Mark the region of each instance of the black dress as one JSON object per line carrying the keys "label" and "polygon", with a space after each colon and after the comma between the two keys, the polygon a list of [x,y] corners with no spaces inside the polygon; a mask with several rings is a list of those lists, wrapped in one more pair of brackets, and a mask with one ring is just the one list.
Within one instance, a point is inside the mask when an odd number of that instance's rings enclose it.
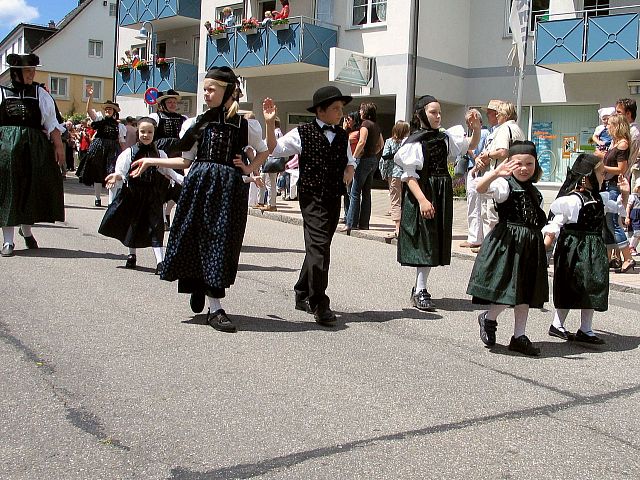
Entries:
{"label": "black dress", "polygon": [[[105,213],[98,232],[103,235],[120,240],[126,246],[132,248],[162,247],[164,237],[164,222],[163,211],[164,195],[169,183],[168,179],[161,174],[156,167],[150,167],[139,177],[135,178],[128,176],[123,186]],[[136,144],[131,149],[131,161],[146,157],[155,158],[161,157],[154,145],[147,146],[140,144]]]}
{"label": "black dress", "polygon": [[0,87],[1,102],[0,107],[0,227],[16,226],[21,224],[30,225],[40,222],[65,221],[62,173],[56,161],[53,146],[43,131],[43,120],[39,102],[39,95],[49,95],[37,85],[13,85],[9,87]]}
{"label": "black dress", "polygon": [[110,116],[105,118],[92,122],[91,126],[96,132],[94,139],[91,143],[86,155],[84,163],[81,168],[76,173],[79,178],[81,183],[90,186],[96,183],[101,183],[104,187],[106,176],[114,172],[116,160],[120,153],[119,136],[119,122]]}
{"label": "black dress", "polygon": [[473,303],[514,305],[525,304],[535,308],[541,308],[548,299],[548,285],[547,260],[541,230],[546,223],[546,215],[540,206],[542,202],[542,195],[530,182],[520,183],[513,177],[508,177],[509,195],[506,201],[496,204],[499,222],[485,239],[476,259],[466,293],[473,296]]}
{"label": "black dress", "polygon": [[182,186],[182,193],[177,204],[174,221],[171,227],[161,279],[169,281],[178,280],[178,291],[182,293],[201,293],[218,298],[224,297],[224,289],[229,288],[235,281],[247,218],[249,185],[244,183],[241,170],[233,165],[234,158],[241,153],[248,143],[248,122],[237,115],[225,120],[222,110],[216,120],[205,125],[197,145],[197,153]]}
{"label": "black dress", "polygon": [[[158,112],[158,126],[155,131],[154,136],[154,142],[159,150],[163,150],[169,157],[180,156],[181,152],[179,135],[183,124],[186,119],[186,117],[177,113]],[[181,192],[181,186],[177,184],[171,184],[167,189],[164,195],[165,202],[172,200],[177,203]],[[180,169],[173,169],[179,174],[184,175],[184,170]]]}

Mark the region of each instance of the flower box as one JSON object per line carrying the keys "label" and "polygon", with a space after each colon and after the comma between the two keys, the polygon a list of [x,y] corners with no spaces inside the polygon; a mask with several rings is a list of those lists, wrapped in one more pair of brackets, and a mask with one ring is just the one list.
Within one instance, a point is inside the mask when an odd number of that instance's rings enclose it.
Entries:
{"label": "flower box", "polygon": [[226,39],[228,36],[228,34],[226,30],[222,31],[215,31],[215,30],[208,33],[209,37],[214,40]]}
{"label": "flower box", "polygon": [[272,30],[276,31],[289,29],[289,24],[287,23],[283,23],[279,24],[272,24],[271,27]]}
{"label": "flower box", "polygon": [[122,73],[130,72],[131,68],[131,66],[129,65],[117,65],[117,70]]}
{"label": "flower box", "polygon": [[246,35],[253,35],[258,33],[258,28],[245,28],[241,29],[242,32],[243,33]]}
{"label": "flower box", "polygon": [[255,18],[248,19],[242,19],[240,30],[247,35],[257,34],[260,24]]}

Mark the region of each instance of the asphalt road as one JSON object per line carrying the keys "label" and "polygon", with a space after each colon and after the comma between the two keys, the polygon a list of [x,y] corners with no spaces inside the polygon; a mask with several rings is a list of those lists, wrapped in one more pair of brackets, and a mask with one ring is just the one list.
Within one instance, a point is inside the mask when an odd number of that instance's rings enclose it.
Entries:
{"label": "asphalt road", "polygon": [[[547,335],[551,311],[532,311],[527,334],[542,350],[542,358],[526,358],[506,350],[514,325],[509,311],[499,319],[498,345],[486,350],[478,339],[477,311],[464,293],[472,262],[455,257],[452,266],[434,269],[428,282],[439,312],[430,314],[411,309],[407,303],[415,272],[396,263],[394,246],[340,235],[334,241],[329,293],[339,317],[339,328],[329,329],[316,325],[308,314],[294,310],[293,287],[303,258],[302,228],[297,226],[249,216],[238,280],[222,303],[241,329],[236,335],[218,333],[189,311],[188,297],[176,293],[176,285],[158,280],[151,250],[139,251],[137,271],[124,270],[126,248],[96,233],[104,209],[93,208],[91,191],[67,180],[67,223],[34,227],[41,250],[25,251],[22,239],[17,236],[16,257],[0,259],[0,373],[0,479],[416,479],[433,478],[464,479],[616,479],[640,477],[639,296],[612,292],[609,312],[596,314],[595,327],[608,344],[599,348],[563,342]],[[579,313],[571,312],[569,328],[577,329]]]}

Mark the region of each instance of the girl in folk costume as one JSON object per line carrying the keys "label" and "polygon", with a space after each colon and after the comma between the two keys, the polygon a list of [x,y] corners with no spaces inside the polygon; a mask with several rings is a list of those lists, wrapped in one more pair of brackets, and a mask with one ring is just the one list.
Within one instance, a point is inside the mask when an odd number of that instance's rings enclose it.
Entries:
{"label": "girl in folk costume", "polygon": [[[624,208],[629,192],[629,185],[621,175],[617,186],[622,193],[622,202],[610,200],[608,192],[599,192],[605,176],[604,162],[594,155],[580,154],[568,172],[564,183],[556,199],[551,206],[552,219],[543,230],[546,248],[551,248],[554,239],[558,238],[554,253],[554,269],[553,298],[555,309],[553,322],[549,329],[549,335],[566,340],[572,340],[594,344],[604,344],[603,340],[592,332],[592,323],[594,311],[604,311],[608,310],[609,273],[606,247],[601,234],[605,223],[605,213],[612,213],[624,215]],[[581,326],[574,335],[565,329],[564,324],[570,309],[581,309]]]}
{"label": "girl in folk costume", "polygon": [[546,223],[546,216],[541,207],[543,197],[533,184],[540,178],[542,171],[538,163],[535,145],[528,141],[514,141],[509,151],[509,159],[479,179],[477,185],[477,193],[490,195],[495,202],[499,220],[497,225],[484,240],[475,262],[467,290],[476,304],[489,304],[489,310],[479,314],[480,338],[488,347],[496,344],[497,316],[509,306],[513,306],[515,321],[514,332],[508,348],[526,355],[540,355],[540,349],[532,345],[525,332],[529,308],[541,308],[548,297],[547,261],[541,229]]}
{"label": "girl in folk costume", "polygon": [[420,127],[412,133],[395,155],[394,160],[403,170],[402,179],[405,184],[398,240],[397,258],[400,265],[417,267],[416,283],[411,292],[411,302],[414,307],[426,311],[435,311],[435,306],[427,289],[427,280],[431,267],[450,264],[451,256],[453,209],[453,198],[452,181],[448,171],[447,158],[453,159],[470,149],[474,149],[479,141],[481,125],[478,116],[467,114],[467,124],[473,131],[473,137],[469,140],[463,127],[459,125],[446,130],[441,129],[441,108],[439,103],[433,96],[422,96],[417,102],[414,111],[414,123]]}
{"label": "girl in folk costume", "polygon": [[239,106],[233,95],[238,82],[235,73],[227,67],[209,69],[204,80],[204,99],[209,109],[197,118],[184,122],[182,144],[183,156],[175,158],[144,158],[133,163],[135,178],[153,165],[174,168],[189,168],[176,209],[175,218],[170,231],[161,279],[169,281],[178,280],[178,292],[191,294],[191,309],[197,313],[203,310],[206,296],[209,301],[208,323],[215,329],[226,332],[236,332],[236,326],[222,308],[220,300],[235,280],[246,223],[249,185],[243,181],[240,157],[246,147],[251,146],[257,153],[247,170],[254,171],[267,159],[267,149],[259,122],[241,118],[237,113]]}
{"label": "girl in folk costume", "polygon": [[[88,150],[82,170],[77,172],[80,182],[88,186],[93,185],[95,190],[95,206],[101,206],[101,191],[107,176],[115,171],[116,159],[125,146],[126,127],[118,122],[118,118],[120,109],[118,104],[111,101],[104,102],[103,113],[97,112],[93,109],[93,85],[87,85],[87,113],[92,121],[91,128],[96,131],[94,138]],[[109,204],[117,192],[115,188],[109,190]]]}
{"label": "girl in folk costume", "polygon": [[53,99],[40,85],[34,84],[35,70],[40,58],[33,54],[25,55],[9,54],[6,59],[12,84],[0,87],[0,224],[3,234],[2,257],[8,257],[14,254],[15,226],[20,225],[19,233],[24,237],[27,248],[32,249],[39,247],[30,229],[34,223],[64,221],[64,203],[62,177],[60,168],[65,162],[65,152],[61,137],[64,127],[59,124]]}
{"label": "girl in folk costume", "polygon": [[140,158],[168,158],[164,151],[158,150],[154,142],[155,121],[147,116],[138,121],[138,142],[120,154],[116,163],[115,171],[104,180],[108,189],[114,188],[117,183],[124,181],[124,185],[106,211],[98,232],[106,236],[118,239],[130,249],[125,268],[136,268],[136,249],[152,246],[156,259],[156,275],[161,271],[164,254],[163,245],[164,229],[163,206],[164,198],[170,179],[182,184],[182,176],[171,169],[160,167],[152,167],[136,178],[132,178],[129,174],[132,162]]}

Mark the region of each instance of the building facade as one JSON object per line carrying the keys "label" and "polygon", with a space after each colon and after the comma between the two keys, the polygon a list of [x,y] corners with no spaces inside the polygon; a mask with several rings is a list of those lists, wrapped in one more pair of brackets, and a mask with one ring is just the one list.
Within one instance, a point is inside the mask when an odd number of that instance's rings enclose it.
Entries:
{"label": "building facade", "polygon": [[48,26],[36,25],[34,24],[20,23],[0,42],[0,82],[4,83],[8,82],[8,66],[6,62],[7,55],[14,53],[19,54],[25,54],[32,53],[34,49],[49,37],[55,33],[57,29],[53,23]]}

